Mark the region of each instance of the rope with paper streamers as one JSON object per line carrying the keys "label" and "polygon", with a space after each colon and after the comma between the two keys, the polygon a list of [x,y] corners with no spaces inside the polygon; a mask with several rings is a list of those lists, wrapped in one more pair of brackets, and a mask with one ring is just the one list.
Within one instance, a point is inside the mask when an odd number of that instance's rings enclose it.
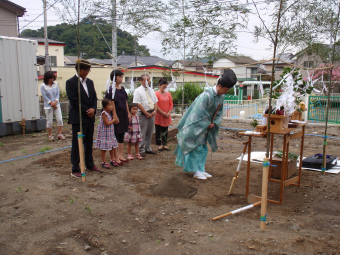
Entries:
{"label": "rope with paper streamers", "polygon": [[[327,67],[311,68],[307,68],[303,66],[298,66],[294,64],[286,62],[286,61],[279,59],[274,58],[270,59],[259,61],[252,63],[234,66],[232,67],[220,67],[212,69],[206,69],[207,73],[209,71],[214,71],[224,69],[232,68],[234,69],[240,67],[244,67],[254,65],[261,64],[272,61],[280,61],[284,63],[293,67],[302,69],[303,70],[325,70],[334,67],[334,65],[326,66]],[[192,70],[184,68],[184,69],[179,70],[176,72],[183,73],[188,72],[192,72]],[[125,71],[132,69],[133,68],[118,67],[114,69]],[[92,64],[98,65],[101,66],[108,66],[106,65],[94,62],[88,61]],[[195,70],[195,72],[204,74],[206,72],[204,71]],[[237,75],[242,75],[238,73],[237,73]],[[164,71],[159,71],[161,73]],[[168,68],[163,68],[166,69],[170,69]],[[157,72],[159,72],[158,71],[154,71]],[[256,74],[259,75],[261,74]]]}
{"label": "rope with paper streamers", "polygon": [[172,69],[171,68],[171,73],[172,81],[170,82],[165,90],[167,93],[171,87],[172,88],[177,89],[177,83],[176,85],[177,78],[176,80],[172,73]]}

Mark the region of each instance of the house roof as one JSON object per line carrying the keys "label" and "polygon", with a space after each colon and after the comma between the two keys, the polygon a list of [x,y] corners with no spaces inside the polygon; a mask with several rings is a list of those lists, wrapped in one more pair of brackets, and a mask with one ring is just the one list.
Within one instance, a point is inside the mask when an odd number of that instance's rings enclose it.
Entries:
{"label": "house roof", "polygon": [[[171,66],[172,62],[161,58],[156,56],[146,56],[142,57],[138,56],[137,59],[137,65],[140,66],[151,66],[155,65],[160,66]],[[135,56],[123,55],[117,57],[117,65],[120,67],[132,67],[136,66],[135,63]],[[89,61],[94,64],[96,63],[102,65],[111,65],[112,63],[112,59],[99,59],[94,58],[90,59],[86,59]],[[65,63],[68,65],[74,65],[78,57],[76,56],[65,56]]]}
{"label": "house roof", "polygon": [[[290,53],[282,53],[277,55],[276,54],[276,59],[280,59],[275,63],[278,64],[283,64],[290,63],[294,63],[295,59],[294,61],[294,54]],[[269,61],[262,64],[266,65],[269,65],[273,63],[272,61]]]}
{"label": "house roof", "polygon": [[223,59],[224,58],[229,60],[236,64],[249,64],[256,63],[257,61],[249,57],[245,56],[226,56],[219,59]]}
{"label": "house roof", "polygon": [[[96,63],[102,65],[112,65],[112,59],[100,59],[93,58],[89,59],[86,59],[91,63]],[[77,56],[75,60],[74,63],[77,59]]]}
{"label": "house roof", "polygon": [[6,0],[0,0],[0,6],[11,11],[16,13],[17,17],[22,17],[26,11],[26,9],[25,8],[14,3],[10,1]]}
{"label": "house roof", "polygon": [[173,64],[177,63],[178,62],[186,67],[202,67],[208,65],[202,61],[184,60],[186,61],[180,60],[177,61],[176,60]]}
{"label": "house roof", "polygon": [[[155,65],[151,65],[149,66],[131,67],[130,67],[126,69],[133,70],[150,70],[154,69],[163,70],[171,70],[171,68],[169,67],[159,66]],[[192,70],[188,71],[184,71],[185,74],[189,74],[201,76],[204,76],[218,78],[219,76],[220,75],[210,74],[206,74],[202,72],[195,71],[191,71]]]}
{"label": "house roof", "polygon": [[[147,66],[150,65],[154,65],[158,63],[159,64],[163,63],[164,65],[169,66],[174,62],[172,61],[166,60],[156,56],[137,56],[137,61]],[[124,67],[135,66],[135,56],[131,55],[119,55],[117,59],[118,66]]]}
{"label": "house roof", "polygon": [[64,61],[66,65],[75,65],[76,61],[78,58],[77,56],[64,56]]}
{"label": "house roof", "polygon": [[[48,39],[49,46],[50,45],[56,45],[65,46],[67,45],[63,42],[58,41],[50,39]],[[45,38],[39,38],[29,37],[25,37],[26,39],[35,40],[37,41],[39,45],[41,45],[45,43]]]}

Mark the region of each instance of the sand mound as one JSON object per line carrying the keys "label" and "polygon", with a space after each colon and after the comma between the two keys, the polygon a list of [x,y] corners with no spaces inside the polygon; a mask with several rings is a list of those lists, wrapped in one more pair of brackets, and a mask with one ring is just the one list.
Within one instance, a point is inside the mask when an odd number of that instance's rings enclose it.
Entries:
{"label": "sand mound", "polygon": [[189,198],[193,197],[196,193],[197,189],[192,187],[185,184],[177,177],[170,177],[165,180],[161,183],[157,185],[152,188],[152,193],[157,196],[175,197],[178,198]]}

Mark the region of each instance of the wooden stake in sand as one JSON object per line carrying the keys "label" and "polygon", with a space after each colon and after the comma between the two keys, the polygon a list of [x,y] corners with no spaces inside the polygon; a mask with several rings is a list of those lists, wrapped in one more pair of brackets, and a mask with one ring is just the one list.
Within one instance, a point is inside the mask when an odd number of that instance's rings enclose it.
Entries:
{"label": "wooden stake in sand", "polygon": [[261,202],[256,202],[256,203],[240,208],[227,213],[213,218],[212,220],[214,221],[230,215],[238,213],[252,208],[256,206],[262,205],[261,204]]}
{"label": "wooden stake in sand", "polygon": [[246,151],[247,146],[249,142],[250,141],[247,141],[243,143],[244,145],[244,147],[238,164],[236,172],[235,177],[233,177],[231,185],[229,191],[228,195],[231,195],[234,190],[234,189],[236,185],[236,181],[238,177],[238,175],[241,165],[243,161],[244,155]]}
{"label": "wooden stake in sand", "polygon": [[263,161],[263,172],[262,187],[261,206],[261,219],[260,228],[263,230],[265,230],[266,226],[267,208],[267,200],[268,182],[268,178],[269,164],[270,166],[269,160],[268,158],[264,158]]}
{"label": "wooden stake in sand", "polygon": [[81,132],[76,133],[78,134],[78,144],[80,160],[81,177],[83,183],[85,182],[86,178],[85,166],[84,159],[83,146],[83,142],[82,138],[83,136]]}

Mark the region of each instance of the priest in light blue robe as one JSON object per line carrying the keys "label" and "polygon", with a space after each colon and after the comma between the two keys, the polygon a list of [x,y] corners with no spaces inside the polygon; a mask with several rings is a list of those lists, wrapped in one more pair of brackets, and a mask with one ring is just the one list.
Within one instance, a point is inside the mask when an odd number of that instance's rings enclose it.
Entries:
{"label": "priest in light blue robe", "polygon": [[[209,143],[213,152],[217,151],[217,141],[216,141],[223,116],[223,106],[224,96],[227,91],[236,84],[237,79],[235,74],[231,69],[227,69],[214,87],[207,90],[197,97],[183,116],[177,126],[178,130],[177,138],[178,144],[175,151],[177,155],[176,161],[176,165],[184,167],[183,172],[194,172],[194,178],[202,180],[212,177],[211,175],[205,172],[205,166],[208,150],[207,142]],[[212,123],[212,121],[212,120],[216,112],[216,115]],[[220,104],[221,106],[217,112],[217,110]]]}

